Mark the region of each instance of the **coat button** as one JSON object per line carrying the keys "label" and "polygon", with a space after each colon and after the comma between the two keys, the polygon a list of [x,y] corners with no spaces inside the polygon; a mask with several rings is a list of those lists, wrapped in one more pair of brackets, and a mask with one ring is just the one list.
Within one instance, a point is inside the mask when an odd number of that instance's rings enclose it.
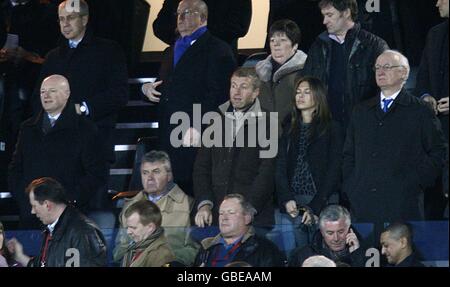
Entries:
{"label": "coat button", "polygon": [[380,127],[384,125],[382,122],[379,122],[379,125]]}

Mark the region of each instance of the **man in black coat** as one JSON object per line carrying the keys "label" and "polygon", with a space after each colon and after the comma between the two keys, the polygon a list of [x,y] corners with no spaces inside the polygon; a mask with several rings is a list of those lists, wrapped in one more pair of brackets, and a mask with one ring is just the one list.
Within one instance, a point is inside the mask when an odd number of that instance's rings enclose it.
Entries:
{"label": "man in black coat", "polygon": [[59,75],[52,75],[43,81],[41,89],[41,99],[43,110],[36,116],[23,123],[14,155],[9,168],[9,187],[18,203],[20,210],[20,223],[23,228],[37,227],[30,213],[30,207],[28,201],[23,192],[26,186],[33,180],[39,177],[48,176],[55,178],[64,186],[67,191],[68,199],[86,211],[93,205],[94,194],[106,184],[108,172],[106,162],[100,151],[97,129],[94,124],[76,113],[74,105],[69,103],[70,89],[67,79]]}
{"label": "man in black coat", "polygon": [[347,137],[344,146],[343,172],[344,178],[344,191],[348,196],[352,212],[357,222],[371,222],[380,223],[397,221],[418,220],[423,219],[423,190],[433,184],[442,171],[446,146],[439,122],[430,109],[423,102],[407,93],[403,87],[408,78],[410,68],[407,58],[398,52],[389,50],[379,56],[376,61],[375,70],[377,84],[381,90],[379,96],[363,102],[355,108],[347,133]]}
{"label": "man in black coat", "polygon": [[[186,139],[185,135],[199,134],[201,122],[195,120],[200,118],[206,113],[214,110],[222,103],[226,101],[229,84],[229,79],[236,65],[232,51],[227,44],[210,34],[207,28],[207,6],[202,0],[185,0],[179,3],[177,22],[177,28],[181,36],[174,45],[167,49],[162,65],[160,73],[162,81],[144,84],[142,88],[143,93],[153,102],[159,102],[159,124],[161,149],[167,152],[172,160],[173,174],[178,184],[188,195],[192,195],[192,168],[196,153],[196,149],[192,147],[180,147],[182,142],[176,143],[180,136],[174,132],[182,130],[182,138]],[[182,125],[187,123],[187,129],[183,130],[175,125],[179,122],[180,118],[189,120],[189,122],[182,121]],[[173,125],[170,121],[171,116],[178,112],[176,119]],[[194,109],[193,104],[200,104],[200,112]],[[160,91],[155,89],[162,84]],[[170,137],[174,129],[173,139]],[[191,123],[194,117],[194,124]]]}
{"label": "man in black coat", "polygon": [[[226,1],[210,0],[204,0],[208,8],[208,29],[213,35],[228,43],[236,53],[237,49],[238,39],[246,35],[250,26],[252,15],[252,5],[251,0],[230,0]],[[169,45],[173,45],[177,38],[176,19],[175,15],[178,5],[182,0],[165,0],[163,6],[153,24],[153,29],[156,37]]]}
{"label": "man in black coat", "polygon": [[8,243],[8,247],[12,252],[14,259],[24,266],[31,267],[99,267],[106,266],[107,262],[106,242],[99,228],[76,209],[68,205],[65,190],[59,182],[51,178],[46,177],[36,179],[30,183],[26,190],[27,196],[32,207],[31,213],[36,215],[42,223],[46,226],[39,256],[34,257],[30,257],[24,254],[22,245],[15,239],[11,239]]}
{"label": "man in black coat", "polygon": [[319,4],[327,30],[319,35],[311,47],[302,74],[316,77],[322,80],[328,87],[328,100],[333,119],[341,123],[345,129],[348,125],[353,107],[362,101],[376,95],[376,87],[373,74],[371,70],[377,56],[389,47],[384,40],[362,29],[356,21],[358,16],[358,8],[356,0],[321,0]]}
{"label": "man in black coat", "polygon": [[380,244],[382,248],[381,253],[385,255],[390,267],[426,267],[419,261],[418,254],[414,251],[413,242],[413,236],[412,232],[411,227],[404,223],[394,223],[385,228],[380,237]]}
{"label": "man in black coat", "polygon": [[219,226],[220,232],[217,236],[204,239],[201,243],[201,247],[197,255],[194,266],[199,267],[223,267],[232,262],[239,261],[243,261],[249,264],[253,267],[282,267],[284,264],[284,256],[279,250],[276,245],[267,239],[256,234],[252,224],[253,218],[256,212],[253,206],[240,194],[228,194],[224,199],[220,205],[220,209]]}
{"label": "man in black coat", "polygon": [[292,253],[289,259],[289,267],[300,267],[306,259],[312,256],[321,255],[326,257],[332,260],[336,263],[344,263],[354,267],[365,267],[365,250],[360,243],[360,239],[351,227],[351,217],[349,211],[344,207],[337,205],[329,205],[320,213],[319,220],[319,229],[314,235],[311,244],[295,249]]}
{"label": "man in black coat", "polygon": [[[440,0],[436,4],[439,10],[441,16],[445,21],[431,29],[428,34],[417,77],[416,88],[416,95],[430,104],[440,121],[448,145],[449,140],[449,59],[448,55],[449,49],[448,42],[449,20],[449,2]],[[429,190],[425,197],[425,210],[426,218],[430,220],[441,220],[446,201],[448,206],[448,150],[445,158],[447,168],[443,174],[443,185],[439,179],[435,186]],[[442,184],[447,190],[447,192],[442,193]],[[443,198],[445,194],[447,199]]]}
{"label": "man in black coat", "polygon": [[[245,196],[250,203],[255,207],[258,213],[255,217],[254,225],[260,227],[271,228],[274,223],[274,213],[273,202],[274,188],[275,156],[277,152],[274,146],[264,147],[258,139],[272,137],[276,146],[279,132],[270,130],[270,118],[267,111],[262,110],[258,98],[261,82],[253,68],[238,68],[231,77],[230,100],[219,107],[219,112],[213,120],[212,128],[219,122],[222,128],[214,131],[213,146],[205,144],[199,149],[194,166],[193,178],[194,182],[194,193],[197,204],[197,212],[194,220],[199,227],[218,223],[220,199],[231,193],[239,193]],[[279,123],[274,119],[273,124],[275,129]],[[271,156],[269,154],[271,147],[273,152]],[[264,152],[268,152],[268,156],[264,156]],[[251,144],[253,138],[255,145]]]}
{"label": "man in black coat", "polygon": [[[77,110],[96,124],[99,130],[99,139],[104,145],[104,154],[109,162],[114,162],[114,152],[113,133],[118,113],[126,104],[128,100],[128,87],[127,82],[128,78],[125,57],[119,45],[112,41],[100,38],[94,37],[90,31],[86,29],[89,17],[89,8],[84,1],[80,0],[80,11],[76,13],[71,5],[75,1],[65,1],[59,5],[58,14],[61,33],[65,38],[57,48],[49,52],[41,70],[40,83],[46,77],[53,74],[59,74],[65,76],[69,81],[71,88],[71,102],[76,104]],[[36,114],[40,108],[38,100],[38,87],[36,87],[34,95],[34,108]]]}

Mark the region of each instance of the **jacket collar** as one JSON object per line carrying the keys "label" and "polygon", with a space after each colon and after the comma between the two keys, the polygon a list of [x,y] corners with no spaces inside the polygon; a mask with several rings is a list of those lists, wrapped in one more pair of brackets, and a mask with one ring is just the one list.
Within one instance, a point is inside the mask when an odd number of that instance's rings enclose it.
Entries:
{"label": "jacket collar", "polygon": [[94,37],[93,33],[89,27],[88,27],[83,38],[79,44],[78,43],[77,48],[73,49],[70,48],[69,44],[69,40],[62,36],[60,39],[59,45],[62,49],[63,51],[67,52],[69,51],[78,49],[80,47],[89,46],[92,42],[94,38]]}
{"label": "jacket collar", "polygon": [[[48,132],[51,133],[61,130],[73,128],[76,128],[78,124],[78,120],[80,116],[76,113],[74,104],[68,101],[57,121],[55,122],[55,126]],[[40,112],[36,117],[35,115],[34,119],[30,122],[26,123],[26,126],[33,126],[41,128],[44,115],[45,117],[47,114],[42,108]]]}
{"label": "jacket collar", "polygon": [[[257,118],[262,116],[262,110],[260,102],[258,98],[256,98],[255,101],[252,106],[247,109],[244,117],[247,118],[253,117]],[[231,104],[229,100],[223,104],[219,106],[219,110],[222,115],[229,118],[234,119],[234,114],[235,113],[227,111],[231,108]]]}
{"label": "jacket collar", "polygon": [[[212,247],[221,243],[221,240],[222,236],[220,232],[219,234],[214,237],[210,237],[203,240],[201,242],[202,247],[206,250],[211,248]],[[255,231],[253,226],[250,226],[246,233],[244,235],[241,240],[241,243],[244,243],[252,237],[255,236]]]}
{"label": "jacket collar", "polygon": [[[306,61],[307,56],[302,50],[297,50],[293,57],[281,66],[275,73],[273,77],[273,81],[276,82],[280,79],[286,75],[299,70],[303,68]],[[273,66],[271,62],[272,57],[270,54],[266,59],[259,62],[255,65],[256,72],[262,81],[267,82],[271,80]]]}
{"label": "jacket collar", "polygon": [[[412,100],[412,99],[408,92],[407,92],[403,87],[393,103],[393,105],[407,106],[411,104]],[[366,101],[365,103],[368,109],[377,108],[380,106],[380,93],[378,93],[378,95]]]}
{"label": "jacket collar", "polygon": [[[182,203],[185,195],[186,195],[177,184],[174,184],[174,185],[170,191],[165,195],[170,198],[177,203]],[[144,190],[141,190],[141,191],[131,198],[125,198],[125,201],[128,202],[132,201],[134,202],[136,201],[147,200],[148,198]]]}

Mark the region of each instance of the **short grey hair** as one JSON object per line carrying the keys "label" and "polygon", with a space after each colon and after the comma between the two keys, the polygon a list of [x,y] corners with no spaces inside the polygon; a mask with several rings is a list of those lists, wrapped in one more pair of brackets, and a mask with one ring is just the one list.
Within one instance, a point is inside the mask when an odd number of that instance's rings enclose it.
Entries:
{"label": "short grey hair", "polygon": [[303,262],[301,267],[336,267],[336,263],[332,260],[322,255],[317,255],[309,257]]}
{"label": "short grey hair", "polygon": [[233,194],[229,194],[225,196],[222,202],[228,199],[233,199],[233,198],[238,200],[242,208],[244,213],[251,216],[251,222],[253,222],[254,217],[257,213],[257,211],[254,207],[242,194],[234,193]]}
{"label": "short grey hair", "polygon": [[404,80],[404,84],[408,80],[410,72],[410,66],[408,58],[405,56],[400,52],[396,50],[390,49],[386,50],[379,56],[386,54],[390,54],[396,56],[397,59],[396,60],[398,61],[399,65],[405,68],[407,73],[406,72],[406,77]]}
{"label": "short grey hair", "polygon": [[345,219],[345,223],[349,226],[351,225],[351,216],[349,212],[345,207],[338,205],[330,205],[321,211],[319,218],[319,227],[322,228],[324,224],[324,222],[333,222],[338,221],[341,219]]}
{"label": "short grey hair", "polygon": [[145,163],[163,163],[164,167],[168,173],[172,171],[170,159],[169,155],[164,151],[152,150],[144,155],[141,160],[141,166]]}

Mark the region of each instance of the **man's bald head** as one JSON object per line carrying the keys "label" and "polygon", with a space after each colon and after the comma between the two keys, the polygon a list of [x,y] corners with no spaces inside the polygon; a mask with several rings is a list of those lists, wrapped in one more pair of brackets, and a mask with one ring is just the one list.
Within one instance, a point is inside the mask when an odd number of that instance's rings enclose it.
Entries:
{"label": "man's bald head", "polygon": [[41,102],[44,110],[49,114],[53,116],[61,113],[65,106],[69,98],[70,94],[70,88],[68,80],[64,76],[60,75],[51,75],[43,80],[41,87],[40,93],[41,97]]}

